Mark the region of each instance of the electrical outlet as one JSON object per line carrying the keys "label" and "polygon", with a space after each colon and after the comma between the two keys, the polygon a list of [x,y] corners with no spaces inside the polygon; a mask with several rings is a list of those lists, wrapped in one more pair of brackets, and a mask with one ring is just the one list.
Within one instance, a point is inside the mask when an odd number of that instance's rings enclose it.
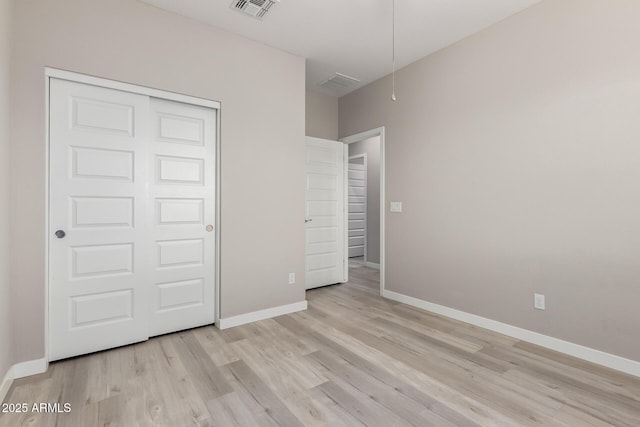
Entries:
{"label": "electrical outlet", "polygon": [[289,284],[295,284],[295,273],[289,273],[289,278],[288,280]]}
{"label": "electrical outlet", "polygon": [[541,310],[545,310],[545,295],[541,294],[534,293],[534,308]]}

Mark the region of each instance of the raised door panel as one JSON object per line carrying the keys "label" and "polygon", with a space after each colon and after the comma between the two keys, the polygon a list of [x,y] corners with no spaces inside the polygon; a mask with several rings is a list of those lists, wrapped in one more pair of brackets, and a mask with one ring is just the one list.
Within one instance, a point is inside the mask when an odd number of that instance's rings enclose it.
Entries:
{"label": "raised door panel", "polygon": [[205,259],[204,248],[205,244],[204,239],[183,239],[179,240],[157,241],[157,269],[190,266],[200,266],[204,264]]}
{"label": "raised door panel", "polygon": [[90,148],[83,147],[73,146],[69,148],[72,158],[71,171],[71,175],[74,179],[97,180],[112,180],[128,182],[132,182],[134,175],[134,151],[128,151]]}
{"label": "raised door panel", "polygon": [[70,98],[72,104],[71,117],[71,128],[75,130],[83,130],[94,133],[108,133],[130,137],[134,137],[134,119],[135,107],[128,103],[122,103],[102,100],[95,97],[87,98],[72,95]]}
{"label": "raised door panel", "polygon": [[134,228],[134,197],[85,197],[71,197],[71,224],[73,228],[93,227],[98,228],[104,227],[115,228],[123,227],[128,228]]}
{"label": "raised door panel", "polygon": [[69,279],[79,279],[95,277],[101,277],[117,275],[129,275],[134,273],[134,262],[133,258],[134,248],[134,243],[123,243],[121,244],[115,244],[103,245],[97,244],[89,246],[83,246],[69,247],[71,254],[71,266]]}
{"label": "raised door panel", "polygon": [[196,158],[188,158],[172,156],[156,156],[157,165],[156,163],[157,184],[166,184],[204,186],[204,160]]}
{"label": "raised door panel", "polygon": [[71,329],[75,329],[85,327],[106,326],[115,322],[129,321],[133,321],[133,292],[130,288],[125,290],[108,292],[94,295],[89,295],[73,296],[70,298],[71,306]]}
{"label": "raised door panel", "polygon": [[195,225],[203,225],[205,218],[205,199],[167,198],[155,198],[155,225],[159,226],[184,225],[190,224]]}

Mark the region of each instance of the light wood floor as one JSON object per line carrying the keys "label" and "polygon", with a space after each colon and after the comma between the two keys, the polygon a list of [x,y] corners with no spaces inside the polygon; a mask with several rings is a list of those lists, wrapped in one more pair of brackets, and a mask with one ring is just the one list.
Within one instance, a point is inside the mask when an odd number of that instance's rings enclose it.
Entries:
{"label": "light wood floor", "polygon": [[358,425],[473,426],[555,425],[568,426],[640,426],[640,380],[491,332],[427,313],[378,297],[378,272],[358,265],[351,272],[351,283],[308,291],[309,310],[223,331],[210,326],[151,339],[147,342],[51,364],[48,373],[15,381],[5,402],[21,403],[48,402],[71,403],[70,414],[0,414],[0,426],[37,425],[78,427],[156,425],[172,426],[207,425],[232,426],[354,426]]}

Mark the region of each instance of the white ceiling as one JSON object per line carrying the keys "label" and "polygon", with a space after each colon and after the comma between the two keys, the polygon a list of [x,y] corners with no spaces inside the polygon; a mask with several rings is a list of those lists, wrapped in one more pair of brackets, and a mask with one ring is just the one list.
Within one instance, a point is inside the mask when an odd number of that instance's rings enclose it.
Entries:
{"label": "white ceiling", "polygon": [[[307,59],[306,81],[308,90],[336,96],[340,96],[391,73],[392,31],[392,0],[284,0],[274,5],[263,21],[258,20],[230,8],[233,0],[140,0],[146,3],[186,16],[303,57]],[[487,27],[536,3],[541,0],[396,0],[396,68],[400,68]],[[332,76],[336,72],[359,78],[360,83],[339,91],[322,88],[317,85]]]}

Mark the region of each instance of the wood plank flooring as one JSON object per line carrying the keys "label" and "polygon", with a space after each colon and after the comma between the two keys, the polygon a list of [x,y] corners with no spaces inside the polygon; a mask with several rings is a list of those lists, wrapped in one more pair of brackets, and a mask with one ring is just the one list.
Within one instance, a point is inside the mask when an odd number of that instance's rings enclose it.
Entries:
{"label": "wood plank flooring", "polygon": [[139,344],[53,363],[46,373],[15,381],[4,403],[71,403],[71,413],[0,413],[0,426],[288,426],[549,426],[640,426],[640,379],[626,375],[482,329],[431,314],[379,297],[379,272],[353,262],[349,283],[308,291],[309,310],[222,331],[210,326],[158,337]]}

